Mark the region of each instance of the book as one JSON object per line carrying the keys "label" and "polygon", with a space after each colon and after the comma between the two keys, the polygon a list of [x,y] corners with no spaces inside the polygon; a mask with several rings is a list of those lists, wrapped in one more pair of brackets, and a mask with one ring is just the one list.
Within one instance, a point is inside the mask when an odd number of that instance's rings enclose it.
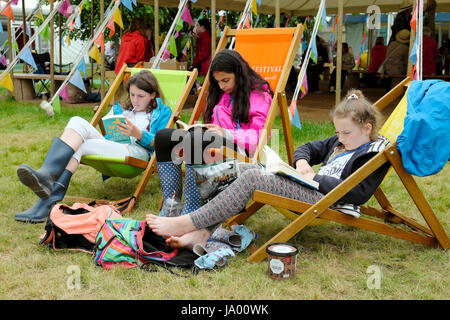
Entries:
{"label": "book", "polygon": [[120,132],[119,127],[119,123],[126,123],[125,118],[125,116],[121,115],[110,115],[102,118],[102,119],[106,133],[105,138],[111,141],[114,141],[120,143],[130,144],[132,139],[128,136]]}
{"label": "book", "polygon": [[194,129],[199,127],[202,128],[203,131],[205,131],[208,129],[205,125],[201,123],[193,124],[194,125],[189,125],[184,122],[180,120],[176,120],[176,123],[181,129],[189,131],[190,130],[194,130]]}
{"label": "book", "polygon": [[276,152],[266,145],[263,150],[263,155],[265,166],[266,171],[282,176],[286,177],[296,182],[316,190],[319,188],[319,183],[303,175],[288,164],[282,160]]}

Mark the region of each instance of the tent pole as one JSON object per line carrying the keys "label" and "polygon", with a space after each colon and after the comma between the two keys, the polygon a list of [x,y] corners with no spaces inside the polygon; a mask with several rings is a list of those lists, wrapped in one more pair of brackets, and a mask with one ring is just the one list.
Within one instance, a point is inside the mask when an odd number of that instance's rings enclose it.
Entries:
{"label": "tent pole", "polygon": [[[416,35],[416,33],[411,27],[410,34],[409,47],[408,56],[408,62],[406,75],[409,76],[411,73],[413,66],[411,61],[409,58],[411,56],[411,52],[413,47]],[[413,8],[412,12],[414,13],[416,5],[416,1],[414,1],[413,4]]]}
{"label": "tent pole", "polygon": [[63,72],[62,67],[62,15],[60,14],[58,19],[59,37],[59,62],[60,66],[59,67],[59,72],[61,73]]}
{"label": "tent pole", "polygon": [[[101,99],[102,101],[105,96],[105,55],[104,50],[101,50],[101,82],[100,80],[101,86],[100,91],[101,95]],[[104,0],[101,0],[100,3],[100,25],[102,25],[104,21]]]}
{"label": "tent pole", "polygon": [[339,0],[338,3],[338,38],[337,53],[337,57],[336,62],[337,60],[336,71],[336,82],[335,89],[336,87],[335,96],[335,101],[336,105],[340,102],[341,98],[341,78],[342,74],[341,70],[342,66],[342,46],[343,12],[343,0]]}
{"label": "tent pole", "polygon": [[[94,11],[95,1],[92,1],[91,4],[91,35],[90,37],[92,38],[94,34]],[[93,58],[89,57],[89,59],[91,67],[91,88],[95,87],[94,86],[94,62],[95,60]]]}
{"label": "tent pole", "polygon": [[[12,49],[13,51],[12,44],[12,33],[11,18],[8,17],[7,21],[8,37],[8,44],[9,64],[11,64],[13,60],[13,54]],[[10,75],[12,80],[13,79],[14,74],[14,68],[11,68]],[[15,96],[15,91],[11,94],[14,96]]]}

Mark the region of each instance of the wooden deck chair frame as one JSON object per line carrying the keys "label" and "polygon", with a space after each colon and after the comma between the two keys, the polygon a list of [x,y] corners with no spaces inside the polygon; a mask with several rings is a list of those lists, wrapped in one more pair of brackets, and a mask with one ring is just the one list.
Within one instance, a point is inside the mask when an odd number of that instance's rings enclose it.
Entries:
{"label": "wooden deck chair frame", "polygon": [[[114,201],[110,200],[71,196],[66,196],[65,199],[77,202],[82,202],[86,203],[95,201],[96,204],[109,204],[118,207],[121,212],[125,214],[133,211],[138,200],[144,191],[152,173],[156,171],[156,156],[154,152],[149,161],[146,161],[129,156],[125,158],[125,164],[143,169],[144,169],[142,176],[136,189],[132,196],[130,197]],[[110,88],[95,114],[90,123],[95,127],[99,127],[102,134],[105,134],[105,129],[101,120],[107,107],[109,106],[116,92],[122,83],[126,73],[131,73],[132,68],[128,68],[125,63],[112,83]],[[173,126],[178,118],[181,111],[194,84],[198,74],[197,68],[192,71],[187,73],[187,81],[180,98],[172,113],[172,115],[166,127],[169,128]]]}
{"label": "wooden deck chair frame", "polygon": [[[257,148],[252,158],[258,160],[262,150],[267,141],[267,135],[271,129],[278,110],[280,110],[285,138],[286,147],[289,155],[293,155],[293,142],[291,134],[290,121],[289,121],[287,100],[285,90],[290,71],[292,67],[296,52],[300,42],[303,31],[303,25],[299,24],[294,28],[292,28],[292,39],[287,56],[284,62],[283,68],[276,88],[272,88],[274,93],[273,99],[267,116],[263,131],[260,136]],[[209,69],[198,96],[194,109],[188,124],[193,124],[199,120],[200,116],[205,109],[207,93],[209,86]],[[226,47],[229,38],[236,37],[237,30],[225,27],[217,46],[215,54]],[[242,161],[249,162],[253,160],[228,148],[224,147],[216,152],[222,153],[224,157],[231,158],[236,158]],[[292,157],[289,156],[290,163],[292,163]]]}
{"label": "wooden deck chair frame", "polygon": [[[259,191],[254,192],[251,203],[244,212],[228,220],[228,224],[240,224],[262,207],[266,205],[302,213],[273,237],[255,251],[248,257],[247,262],[259,262],[266,258],[266,247],[271,243],[288,241],[305,227],[318,218],[328,220],[397,238],[433,247],[439,247],[445,250],[449,249],[449,238],[417,184],[412,175],[404,169],[401,157],[396,148],[396,142],[378,154],[315,204],[311,204]],[[361,206],[361,213],[382,220],[369,219],[362,217],[356,218],[328,208],[360,182],[385,163],[389,163],[400,179],[405,188],[426,222],[426,227],[415,220],[404,215],[395,209],[389,201],[384,192],[379,187],[373,195],[382,208],[381,210],[366,206]],[[407,78],[376,102],[377,107],[381,110],[405,92],[405,88],[409,86],[411,79]],[[396,227],[391,224],[405,225],[407,229]]]}

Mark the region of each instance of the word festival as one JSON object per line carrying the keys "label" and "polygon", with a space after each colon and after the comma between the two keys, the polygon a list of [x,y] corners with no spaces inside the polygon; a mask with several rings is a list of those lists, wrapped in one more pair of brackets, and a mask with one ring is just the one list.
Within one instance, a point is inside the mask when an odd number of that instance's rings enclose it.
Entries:
{"label": "word festival", "polygon": [[269,315],[268,306],[267,304],[226,304],[222,307],[214,306],[197,306],[189,304],[181,308],[181,315],[189,315],[206,316],[210,318],[220,316],[224,317],[240,315]]}

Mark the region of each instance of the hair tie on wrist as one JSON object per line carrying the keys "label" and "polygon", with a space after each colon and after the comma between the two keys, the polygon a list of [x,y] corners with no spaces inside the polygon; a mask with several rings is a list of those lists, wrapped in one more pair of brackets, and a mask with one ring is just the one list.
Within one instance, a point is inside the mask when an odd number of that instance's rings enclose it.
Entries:
{"label": "hair tie on wrist", "polygon": [[352,94],[346,99],[349,100],[353,99],[358,100],[358,96],[356,94]]}

